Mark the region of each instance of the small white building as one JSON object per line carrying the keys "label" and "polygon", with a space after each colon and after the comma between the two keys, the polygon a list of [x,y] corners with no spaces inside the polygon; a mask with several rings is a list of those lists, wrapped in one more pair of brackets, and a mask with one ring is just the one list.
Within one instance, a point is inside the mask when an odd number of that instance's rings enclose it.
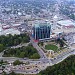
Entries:
{"label": "small white building", "polygon": [[12,24],[13,27],[18,27],[22,24],[20,23],[15,23],[17,24]]}
{"label": "small white building", "polygon": [[31,19],[31,15],[26,15],[25,18],[27,19]]}
{"label": "small white building", "polygon": [[2,25],[2,28],[5,29],[9,29],[10,27],[10,25]]}
{"label": "small white building", "polygon": [[2,31],[2,27],[0,25],[0,33]]}

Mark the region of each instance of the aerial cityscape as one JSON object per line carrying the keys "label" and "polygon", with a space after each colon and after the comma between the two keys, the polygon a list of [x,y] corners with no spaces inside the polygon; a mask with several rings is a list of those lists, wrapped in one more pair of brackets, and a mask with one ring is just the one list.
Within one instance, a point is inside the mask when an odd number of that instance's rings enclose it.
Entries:
{"label": "aerial cityscape", "polygon": [[0,75],[75,75],[75,0],[0,0]]}

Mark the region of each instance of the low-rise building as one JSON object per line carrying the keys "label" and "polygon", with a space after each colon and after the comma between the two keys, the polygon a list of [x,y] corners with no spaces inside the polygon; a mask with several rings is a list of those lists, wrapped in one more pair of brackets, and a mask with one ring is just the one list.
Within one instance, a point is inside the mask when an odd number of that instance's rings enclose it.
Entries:
{"label": "low-rise building", "polygon": [[74,28],[75,27],[75,23],[70,20],[62,20],[57,22],[57,26],[62,29],[65,28],[66,29],[70,28]]}

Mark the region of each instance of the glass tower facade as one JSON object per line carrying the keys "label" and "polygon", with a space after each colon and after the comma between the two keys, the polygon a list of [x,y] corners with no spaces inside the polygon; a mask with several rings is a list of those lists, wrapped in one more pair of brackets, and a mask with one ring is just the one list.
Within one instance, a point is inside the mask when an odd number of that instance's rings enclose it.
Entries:
{"label": "glass tower facade", "polygon": [[35,25],[33,28],[33,36],[35,40],[41,40],[46,39],[50,39],[51,26],[49,23],[42,23]]}

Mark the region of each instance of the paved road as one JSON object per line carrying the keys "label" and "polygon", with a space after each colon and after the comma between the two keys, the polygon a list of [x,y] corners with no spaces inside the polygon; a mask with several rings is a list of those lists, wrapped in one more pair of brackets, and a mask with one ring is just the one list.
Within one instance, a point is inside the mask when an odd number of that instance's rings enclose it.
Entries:
{"label": "paved road", "polygon": [[26,43],[15,46],[10,47],[12,48],[19,48],[23,46],[29,46],[27,45],[31,42],[27,43]]}
{"label": "paved road", "polygon": [[71,55],[75,55],[75,49],[71,49],[73,50],[70,50],[66,52],[64,52],[56,57],[56,58],[52,60],[52,63],[53,65],[59,63],[65,59],[69,56]]}
{"label": "paved road", "polygon": [[35,43],[33,39],[30,35],[30,39],[32,39],[30,41],[32,44],[34,48],[36,48],[41,58],[40,57],[40,61],[44,62],[45,63],[51,63],[50,59],[49,61],[46,55],[43,51],[38,45],[36,42]]}
{"label": "paved road", "polygon": [[32,39],[30,41],[34,47],[35,48],[37,49],[38,53],[39,53],[41,58],[47,58],[47,57],[43,51],[37,44],[36,41],[35,43],[33,39],[30,35],[30,39]]}

